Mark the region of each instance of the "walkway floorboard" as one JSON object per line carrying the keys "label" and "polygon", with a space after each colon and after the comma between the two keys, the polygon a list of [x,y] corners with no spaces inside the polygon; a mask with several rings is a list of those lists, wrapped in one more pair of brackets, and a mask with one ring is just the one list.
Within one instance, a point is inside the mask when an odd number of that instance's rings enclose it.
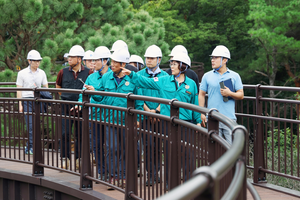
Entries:
{"label": "walkway floorboard", "polygon": [[[300,200],[297,197],[272,190],[257,186],[255,186],[256,189],[261,197],[262,200],[296,200]],[[5,170],[9,170],[13,171],[26,173],[30,176],[32,172],[32,167],[30,164],[26,164],[9,161],[1,160],[0,165],[0,171]],[[67,173],[60,172],[55,170],[45,168],[45,176],[53,178],[58,180],[62,180],[66,182],[72,183],[75,185],[79,185],[79,183],[80,177],[78,176]],[[105,186],[101,184],[94,184],[94,190],[105,195],[107,200],[123,200],[124,198],[124,194],[120,192],[113,190],[114,191],[108,190],[107,190],[106,186]],[[251,200],[253,199],[248,191],[247,196],[247,200]]]}

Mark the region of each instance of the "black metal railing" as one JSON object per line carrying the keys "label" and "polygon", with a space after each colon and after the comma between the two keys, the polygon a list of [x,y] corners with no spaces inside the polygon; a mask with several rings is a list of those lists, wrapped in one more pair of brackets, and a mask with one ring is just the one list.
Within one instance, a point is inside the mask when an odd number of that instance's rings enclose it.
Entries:
{"label": "black metal railing", "polygon": [[[163,99],[127,94],[48,88],[31,89],[25,88],[0,88],[1,123],[1,159],[33,164],[32,174],[36,176],[43,176],[45,167],[58,170],[80,176],[80,189],[89,190],[93,188],[93,182],[104,184],[121,192],[125,193],[124,199],[141,199],[165,198],[177,191],[186,197],[231,198],[246,199],[246,179],[245,164],[246,153],[245,144],[247,136],[245,129],[216,111],[173,100]],[[134,109],[134,102],[138,100],[151,101],[171,105],[170,117]],[[209,121],[207,129],[179,119],[179,108],[184,108],[203,113],[208,113]],[[89,103],[89,95],[98,95],[119,97],[127,99],[127,107],[116,107]],[[229,146],[217,133],[219,121],[223,122],[233,130],[234,140],[232,147],[228,150]],[[26,155],[24,147],[28,141],[28,131],[24,121],[25,116],[33,116],[33,155]],[[82,94],[83,102],[64,101],[59,99],[58,92],[68,92]],[[17,90],[33,90],[35,95],[33,99],[23,98],[17,100],[15,94]],[[19,101],[34,103],[34,110],[21,113],[18,109]],[[63,164],[62,150],[69,154],[70,165],[65,169],[59,166]],[[40,91],[50,91],[54,99],[40,99]],[[77,106],[82,107],[81,112],[66,113],[66,106],[68,110]],[[200,182],[182,193],[181,187],[186,187],[196,180]],[[62,134],[67,133],[67,127],[71,131],[66,140],[62,141]],[[96,119],[88,117],[99,109]],[[117,134],[107,134],[110,130],[118,130]],[[147,180],[151,180],[157,183],[146,185]],[[104,116],[112,117],[112,121],[108,121]],[[116,123],[124,118],[125,123]],[[137,176],[138,169],[142,176]],[[76,125],[79,132],[75,133]],[[117,172],[117,176],[110,176]],[[72,129],[71,122],[75,124]],[[112,149],[115,153],[109,153]],[[94,160],[96,166],[92,165]],[[80,167],[76,166],[77,162]]]}

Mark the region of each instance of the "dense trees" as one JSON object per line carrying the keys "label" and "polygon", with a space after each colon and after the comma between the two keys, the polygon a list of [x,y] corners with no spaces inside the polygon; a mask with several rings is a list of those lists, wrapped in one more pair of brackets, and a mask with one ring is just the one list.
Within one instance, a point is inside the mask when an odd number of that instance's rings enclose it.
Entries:
{"label": "dense trees", "polygon": [[299,15],[300,5],[299,0],[288,0],[284,1],[274,0],[269,1],[261,0],[251,0],[247,1],[235,0],[218,0],[214,1],[204,0],[155,0],[149,1],[139,0],[112,0],[108,1],[90,0],[80,0],[76,1],[68,0],[53,1],[45,0],[0,0],[1,11],[0,16],[0,67],[14,69],[16,65],[26,67],[26,54],[31,49],[38,49],[43,56],[49,56],[42,62],[42,67],[51,67],[54,72],[58,70],[54,64],[56,60],[62,60],[63,54],[69,50],[72,45],[81,44],[87,50],[94,50],[96,46],[103,45],[110,47],[115,40],[122,39],[128,42],[130,53],[143,55],[148,45],[157,44],[162,48],[164,54],[163,62],[167,62],[169,50],[178,43],[186,46],[193,61],[204,62],[206,71],[211,69],[208,56],[216,45],[223,44],[229,48],[232,54],[232,59],[229,63],[230,68],[240,73],[244,83],[256,84],[260,83],[272,85],[293,85],[300,86],[299,70],[300,56],[300,36]]}
{"label": "dense trees", "polygon": [[[257,57],[250,65],[252,69],[258,71],[256,72],[268,78],[268,85],[275,85],[277,79],[281,78],[277,76],[277,72],[283,68],[285,68],[289,75],[293,80],[296,86],[300,88],[300,80],[298,76],[297,67],[299,70],[300,52],[300,25],[299,27],[300,14],[299,10],[300,4],[298,0],[291,0],[283,1],[275,0],[271,1],[253,0],[249,0],[250,8],[248,19],[253,21],[254,23],[253,27],[248,31],[254,41],[259,47],[258,51],[256,53]],[[286,80],[282,80],[281,85],[285,84]],[[271,97],[275,94],[271,92]]]}
{"label": "dense trees", "polygon": [[142,7],[146,9],[151,15],[164,18],[164,21],[166,29],[166,41],[170,44],[171,48],[177,44],[182,44],[186,46],[194,61],[200,61],[205,63],[205,69],[207,70],[211,69],[209,58],[208,56],[216,45],[223,44],[227,46],[232,51],[232,61],[228,65],[238,71],[241,71],[247,63],[252,58],[254,54],[248,54],[255,48],[247,32],[252,25],[252,22],[246,20],[247,14],[250,6],[245,1],[235,0],[229,0],[225,1],[221,0],[214,1],[204,0],[156,0],[154,1],[150,1]]}
{"label": "dense trees", "polygon": [[164,27],[163,20],[158,18],[152,18],[146,11],[133,12],[127,9],[130,5],[127,0],[112,0],[108,1],[90,0],[80,0],[76,1],[68,0],[57,1],[41,0],[18,0],[10,1],[2,0],[0,3],[1,10],[0,15],[0,46],[0,62],[10,69],[15,69],[16,64],[22,68],[26,67],[26,56],[28,51],[32,49],[36,49],[41,52],[42,56],[48,56],[46,63],[51,64],[49,57],[53,64],[55,60],[62,59],[63,54],[69,50],[72,45],[77,44],[81,44],[87,50],[94,50],[96,46],[104,45],[109,47],[118,39],[122,39],[128,42],[131,53],[143,54],[148,45],[155,43],[161,47],[166,56],[169,50],[169,46],[164,40],[165,31]]}

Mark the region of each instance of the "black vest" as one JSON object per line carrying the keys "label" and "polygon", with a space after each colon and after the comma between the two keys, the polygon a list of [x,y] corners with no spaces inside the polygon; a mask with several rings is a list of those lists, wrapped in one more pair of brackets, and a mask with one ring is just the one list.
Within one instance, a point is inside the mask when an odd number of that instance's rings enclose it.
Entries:
{"label": "black vest", "polygon": [[[62,84],[62,88],[71,89],[81,89],[83,88],[83,84],[82,82],[78,80],[78,78],[81,78],[84,83],[89,75],[89,69],[85,67],[85,70],[80,70],[82,71],[78,73],[77,79],[76,79],[74,79],[73,71],[69,71],[69,67],[65,67],[63,70]],[[61,95],[61,98],[64,100],[74,101],[78,101],[79,95],[80,94],[68,93],[64,93],[64,91]]]}

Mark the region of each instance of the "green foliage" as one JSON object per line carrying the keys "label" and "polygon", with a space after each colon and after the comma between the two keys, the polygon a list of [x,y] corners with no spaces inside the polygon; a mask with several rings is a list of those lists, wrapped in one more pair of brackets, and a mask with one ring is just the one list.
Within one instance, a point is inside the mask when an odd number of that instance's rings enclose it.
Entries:
{"label": "green foliage", "polygon": [[47,76],[48,79],[50,77],[50,73],[52,66],[51,62],[51,58],[47,56],[45,56],[40,64],[39,68],[40,68],[45,71],[45,72]]}
{"label": "green foliage", "polygon": [[275,81],[276,75],[285,64],[290,62],[290,61],[295,63],[300,61],[300,39],[298,35],[300,30],[299,25],[300,14],[299,12],[300,6],[298,0],[294,0],[280,1],[276,0],[271,2],[258,0],[249,0],[250,7],[248,19],[253,21],[253,27],[248,32],[259,47],[260,48],[256,53],[257,58],[250,64],[251,70],[258,70],[267,75],[270,85],[275,85]]}
{"label": "green foliage", "polygon": [[[298,151],[297,151],[299,144],[299,137],[297,141],[297,135],[293,135],[292,131],[288,128],[284,129],[279,129],[281,130],[276,129],[268,131],[267,144],[267,168],[282,173],[292,175],[296,175],[298,167]],[[297,181],[291,180],[284,177],[276,176],[269,174],[268,173],[267,178],[268,183],[271,183],[280,186],[300,191],[300,187]]]}
{"label": "green foliage", "polygon": [[0,78],[1,82],[14,82],[16,80],[17,74],[17,73],[9,69],[6,69],[0,73]]}
{"label": "green foliage", "polygon": [[[230,61],[228,67],[238,72],[240,72],[247,69],[250,60],[254,58],[255,54],[251,54],[251,51],[254,51],[256,47],[252,42],[250,37],[247,32],[252,25],[250,20],[246,19],[249,8],[249,4],[245,1],[233,0],[224,1],[194,0],[157,0],[153,1],[149,1],[140,7],[150,13],[150,15],[162,18],[167,31],[161,32],[159,28],[157,27],[153,29],[154,33],[158,33],[160,38],[162,36],[172,49],[176,45],[181,44],[186,47],[192,60],[202,62],[205,64],[205,71],[211,70],[211,66],[209,56],[216,45],[222,44],[227,46],[230,50],[232,55],[232,61]],[[145,36],[147,38],[148,29]]]}
{"label": "green foliage", "polygon": [[[1,28],[0,33],[0,57],[1,67],[4,63],[10,70],[15,70],[16,64],[23,68],[28,66],[26,58],[28,52],[32,49],[37,49],[45,60],[41,64],[41,68],[46,67],[45,70],[49,77],[51,72],[55,76],[59,67],[55,64],[57,60],[62,60],[62,56],[74,45],[78,44],[83,46],[87,50],[93,50],[99,46],[107,46],[109,49],[116,40],[121,39],[128,43],[130,52],[136,54],[143,55],[147,47],[153,44],[158,44],[168,46],[164,40],[165,32],[163,20],[152,18],[149,13],[143,10],[139,11],[131,9],[130,3],[126,0],[112,0],[108,1],[100,0],[78,0],[74,1],[64,0],[60,1],[36,0],[28,0],[2,1],[0,0],[0,4],[3,11],[0,14],[0,24]],[[156,29],[158,32],[152,32],[147,34],[147,38],[144,38],[144,31],[146,27],[150,29]],[[164,55],[169,53],[168,47]]]}

